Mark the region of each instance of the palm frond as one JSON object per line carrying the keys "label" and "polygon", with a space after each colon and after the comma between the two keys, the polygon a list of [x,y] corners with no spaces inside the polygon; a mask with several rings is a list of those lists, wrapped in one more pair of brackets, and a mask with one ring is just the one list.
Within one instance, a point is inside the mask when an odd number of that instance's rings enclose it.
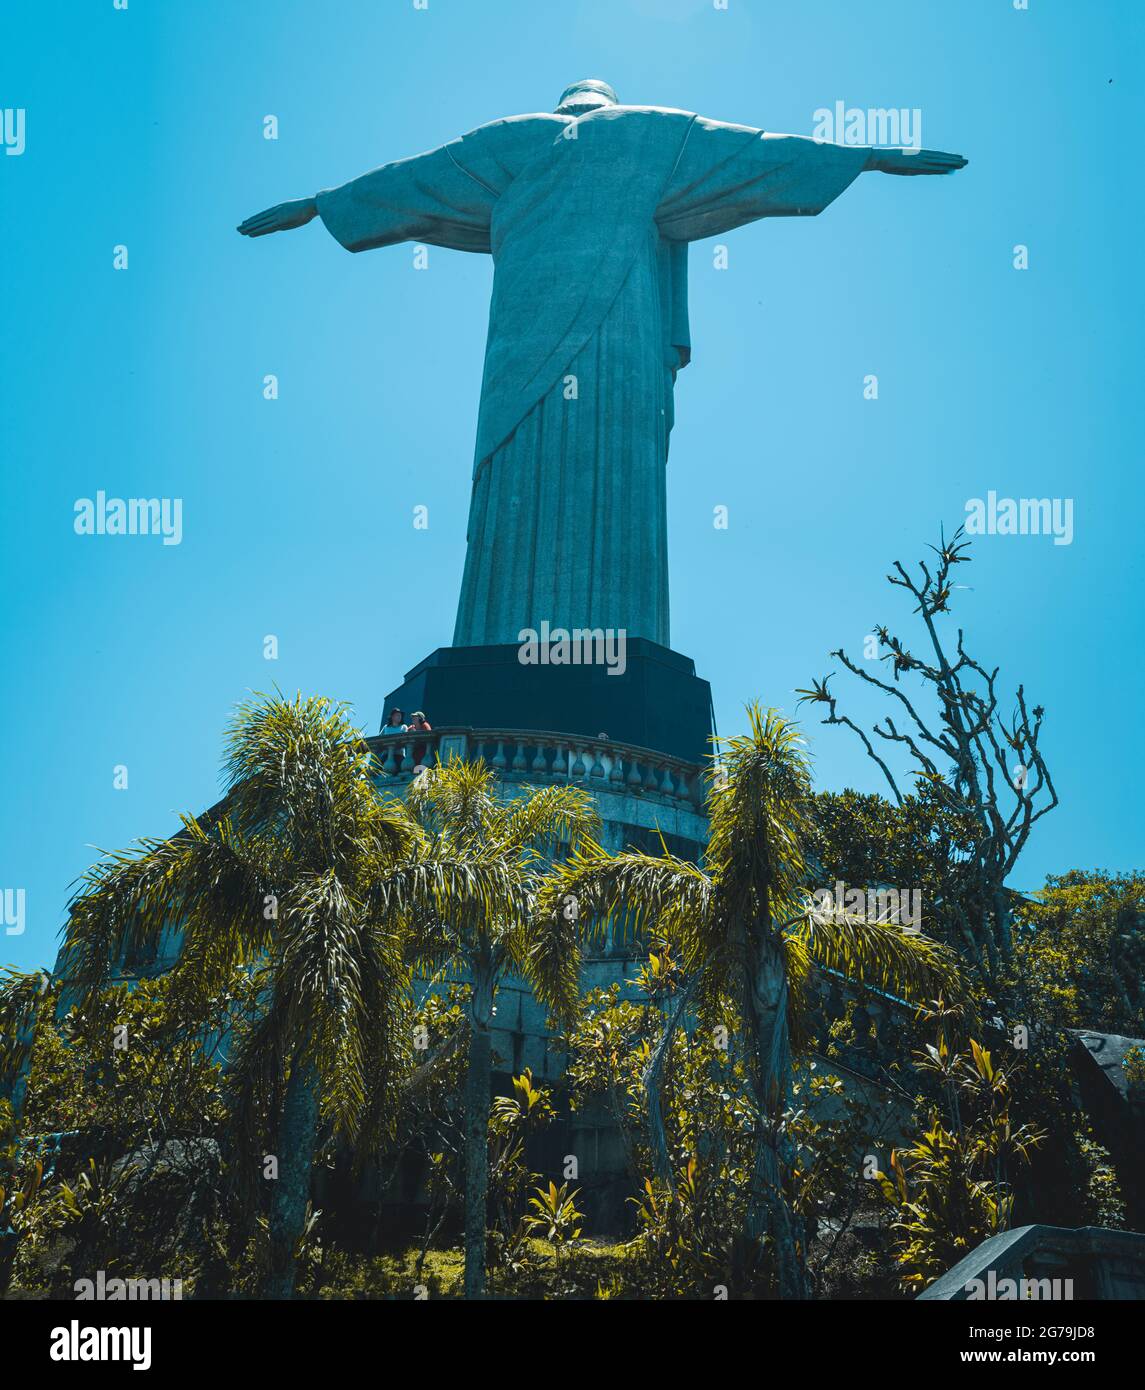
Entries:
{"label": "palm frond", "polygon": [[785,916],[805,877],[804,845],[810,836],[811,772],[796,726],[774,710],[763,710],[756,702],[747,707],[750,733],[721,741],[722,768],[712,781],[708,796],[711,832],[705,855],[705,869],[719,882],[729,918],[751,918],[761,913]]}
{"label": "palm frond", "polygon": [[811,960],[852,980],[918,1004],[941,994],[948,998],[960,997],[964,987],[956,959],[948,949],[927,936],[906,931],[895,923],[876,922],[841,912],[824,916],[809,913],[792,935],[802,942]]}
{"label": "palm frond", "polygon": [[569,1026],[577,1014],[581,963],[579,923],[562,911],[555,914],[536,914],[525,930],[511,935],[510,943],[520,942],[520,949],[512,952],[512,963],[529,984],[539,1002],[563,1025]]}
{"label": "palm frond", "polygon": [[19,1076],[30,1056],[34,1040],[35,1024],[51,985],[51,978],[47,971],[24,972],[9,966],[0,968],[0,1081],[9,1083]]}
{"label": "palm frond", "polygon": [[431,922],[430,911],[456,930],[501,919],[507,923],[525,923],[531,912],[531,897],[527,885],[513,866],[500,857],[456,857],[440,852],[440,847],[431,841],[421,846],[415,854],[384,869],[364,893],[365,909],[379,920],[397,922],[420,920],[424,928]]}
{"label": "palm frond", "polygon": [[787,1018],[792,1054],[803,1053],[814,1040],[814,1017],[820,1001],[814,989],[814,963],[805,938],[798,933],[781,937],[781,950],[784,957],[787,980]]}
{"label": "palm frond", "polygon": [[347,706],[320,696],[287,698],[277,693],[273,696],[258,695],[238,706],[227,732],[224,771],[227,814],[245,835],[271,831],[300,861],[309,857],[315,865],[328,858],[344,858],[361,847],[364,833],[397,848],[402,828],[381,803],[373,782],[377,769],[361,733],[352,723]]}
{"label": "palm frond", "polygon": [[565,785],[555,785],[542,788],[499,807],[492,821],[491,838],[506,849],[537,849],[544,853],[555,853],[563,845],[575,847],[599,834],[600,818],[591,797],[581,788]]}
{"label": "palm frond", "polygon": [[295,1044],[306,1040],[294,1038],[290,1024],[288,1002],[275,991],[269,970],[258,973],[262,987],[260,1008],[236,1027],[234,1048],[225,1075],[225,1093],[230,1118],[226,1131],[232,1150],[228,1167],[232,1182],[248,1201],[256,1189],[261,1159],[273,1143],[272,1134],[282,1102],[288,1060]]}
{"label": "palm frond", "polygon": [[275,892],[274,867],[268,843],[256,836],[242,837],[226,819],[210,827],[184,816],[182,832],[169,840],[143,840],[134,848],[107,856],[85,874],[71,903],[64,945],[68,979],[87,995],[109,984],[120,962],[156,949],[165,931],[181,929],[184,935],[183,955],[187,960],[212,958],[220,977],[236,965],[254,958],[269,939],[269,923],[264,914],[264,900]]}
{"label": "palm frond", "polygon": [[613,856],[593,841],[588,841],[548,875],[537,890],[537,914],[548,919],[571,910],[589,935],[600,936],[609,925],[622,939],[632,937],[654,925],[661,934],[682,943],[689,941],[709,916],[713,889],[708,875],[696,865],[667,853],[657,856],[630,850]]}
{"label": "palm frond", "polygon": [[407,796],[407,805],[411,813],[429,833],[445,833],[459,842],[480,843],[486,836],[487,828],[497,806],[494,790],[497,775],[481,761],[467,762],[454,758],[444,765],[431,770],[411,784]]}

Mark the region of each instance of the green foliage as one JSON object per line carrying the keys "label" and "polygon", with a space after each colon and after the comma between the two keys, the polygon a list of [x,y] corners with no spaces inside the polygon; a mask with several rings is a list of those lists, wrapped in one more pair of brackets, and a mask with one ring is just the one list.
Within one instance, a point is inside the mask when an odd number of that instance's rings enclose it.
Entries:
{"label": "green foliage", "polygon": [[221,1031],[230,1015],[250,997],[247,977],[237,974],[228,990],[223,990],[197,1020],[183,1017],[177,981],[171,976],[113,987],[73,1006],[59,1024],[37,1030],[23,1123],[26,1132],[97,1131],[109,1148],[121,1150],[145,1141],[187,1136],[216,1135],[224,1119]]}
{"label": "green foliage", "polygon": [[879,1173],[877,1179],[888,1203],[895,1209],[896,1257],[903,1289],[918,1293],[980,1243],[1011,1226],[1014,1202],[1011,1172],[1016,1163],[1025,1161],[1046,1135],[1027,1125],[1011,1123],[1011,1079],[1017,1064],[1002,1065],[972,1037],[966,1051],[953,1051],[948,1044],[945,1024],[940,1020],[935,1041],[918,1055],[919,1070],[938,1081],[946,1097],[945,1116],[936,1105],[930,1108],[913,1143],[891,1153],[891,1174]]}
{"label": "green foliage", "polygon": [[[15,1266],[15,1281],[25,1290],[40,1289],[57,1297],[74,1296],[75,1281],[102,1269],[111,1275],[134,1274],[136,1252],[126,1229],[132,1217],[141,1215],[131,1196],[135,1173],[130,1164],[115,1165],[90,1159],[75,1178],[40,1185],[35,1202],[29,1202],[22,1215],[19,1244]],[[42,1161],[36,1158],[34,1171],[39,1171]]]}
{"label": "green foliage", "polygon": [[[531,1257],[526,1193],[541,1179],[527,1164],[527,1146],[556,1118],[550,1089],[536,1085],[528,1067],[512,1080],[513,1094],[493,1097],[487,1125],[487,1243],[498,1280],[520,1271]],[[446,1042],[442,1049],[442,1065],[433,1081],[421,1081],[405,1089],[403,1113],[399,1123],[399,1144],[390,1154],[391,1163],[400,1155],[419,1154],[425,1166],[425,1188],[428,1198],[424,1240],[419,1257],[424,1266],[438,1236],[461,1208],[465,1190],[466,1170],[464,1146],[462,1082],[464,1076],[463,1053]],[[419,1017],[433,1019],[433,1027],[468,1032],[458,995],[453,989],[447,999],[430,994]]]}
{"label": "green foliage", "polygon": [[599,821],[590,799],[582,789],[564,785],[543,788],[520,798],[501,799],[493,770],[483,764],[456,761],[429,771],[411,786],[405,808],[416,833],[414,855],[455,865],[458,873],[482,872],[474,896],[436,902],[434,911],[412,916],[406,952],[421,972],[485,969],[495,981],[506,968],[526,978],[537,998],[556,1015],[569,1018],[577,1006],[579,959],[577,920],[563,913],[535,914],[533,901],[547,871],[551,855],[578,845],[598,830]]}
{"label": "green foliage", "polygon": [[1126,1222],[1126,1209],[1120,1182],[1107,1150],[1094,1139],[1090,1127],[1080,1116],[1073,1137],[1085,1169],[1085,1196],[1086,1220],[1094,1225],[1111,1229],[1124,1229]]}
{"label": "green foliage", "polygon": [[[661,973],[650,963],[636,975],[643,984],[643,998],[624,999],[618,985],[588,994],[578,1025],[567,1035],[569,1099],[574,1111],[613,1120],[620,1133],[634,1190],[630,1202],[638,1223],[633,1245],[644,1296],[710,1298],[719,1286],[738,1294],[772,1292],[774,1271],[770,1258],[744,1244],[741,1235],[749,1196],[754,1146],[754,1109],[745,1078],[738,1020],[725,999],[714,1022],[674,1029],[665,1072],[662,1107],[671,1181],[656,1176],[649,1137],[649,1092],[644,1079],[654,1049],[665,1033],[665,1002],[658,991]],[[810,1272],[818,1288],[830,1285],[845,1246],[839,1242],[856,1215],[872,1199],[856,1158],[878,1143],[885,1120],[835,1076],[810,1061],[796,1068],[790,1106],[781,1118],[793,1152],[787,1197],[807,1237]],[[658,946],[651,954],[663,962],[667,953]],[[613,1286],[612,1296],[629,1291]]]}
{"label": "green foliage", "polygon": [[651,1276],[650,1283],[657,1297],[712,1297],[715,1289],[728,1286],[737,1233],[734,1224],[737,1208],[742,1211],[746,1195],[743,1181],[748,1171],[746,1166],[736,1174],[739,1202],[729,1206],[719,1201],[726,1175],[711,1164],[700,1165],[693,1156],[675,1175],[671,1184],[646,1176],[640,1197],[631,1198],[637,1211],[639,1245]]}
{"label": "green foliage", "polygon": [[584,1217],[576,1205],[577,1191],[569,1192],[567,1183],[563,1183],[559,1189],[551,1180],[547,1187],[538,1186],[528,1203],[529,1212],[524,1219],[525,1228],[529,1234],[546,1242],[559,1254],[562,1249],[579,1239]]}
{"label": "green foliage", "polygon": [[0,1085],[9,1096],[13,1094],[30,1056],[37,1022],[41,1016],[51,985],[51,979],[46,971],[23,972],[11,967],[0,967]]}
{"label": "green foliage", "polygon": [[[227,1252],[220,1247],[220,1254],[229,1254],[227,1273],[227,1292],[243,1297],[256,1298],[262,1294],[274,1262],[274,1253],[269,1219],[264,1215],[258,1214],[244,1246]],[[295,1270],[295,1295],[304,1297],[313,1295],[323,1279],[326,1262],[332,1250],[323,1237],[323,1212],[308,1201],[292,1246],[291,1255]]]}
{"label": "green foliage", "polygon": [[808,847],[818,886],[833,889],[836,882],[863,889],[876,884],[892,884],[919,890],[923,906],[923,928],[930,937],[959,949],[972,945],[972,926],[984,913],[971,857],[979,831],[970,813],[954,811],[928,781],[919,778],[915,792],[897,803],[877,794],[819,792],[814,796]]}
{"label": "green foliage", "polygon": [[[898,805],[852,793],[812,796],[808,762],[792,725],[753,706],[748,735],[729,741],[710,781],[711,840],[703,867],[664,854],[608,854],[596,843],[591,799],[564,786],[513,799],[485,766],[455,763],[421,777],[404,805],[379,795],[368,751],[338,706],[283,698],[243,706],[227,741],[227,799],[217,815],[186,821],[181,835],[101,862],[73,905],[66,1004],[49,976],[8,971],[0,983],[0,1080],[26,1079],[21,1126],[0,1100],[0,1279],[19,1293],[71,1296],[75,1279],[94,1274],[181,1278],[187,1287],[257,1295],[282,1250],[266,1197],[239,1205],[232,1180],[274,1146],[288,1078],[313,1065],[321,1114],[299,1157],[301,1203],[284,1246],[305,1297],[457,1297],[462,1291],[462,1254],[450,1248],[476,1165],[466,1149],[466,1082],[488,1097],[494,991],[507,971],[525,978],[565,1031],[567,1103],[576,1117],[615,1126],[628,1170],[630,1239],[611,1245],[584,1239],[587,1191],[532,1168],[564,1099],[523,1071],[468,1136],[487,1181],[475,1259],[502,1297],[697,1298],[885,1292],[886,1254],[851,1237],[890,1207],[894,1268],[902,1290],[916,1292],[984,1238],[1020,1220],[1121,1225],[1125,1209],[1117,1172],[1077,1111],[1069,1080],[1070,1027],[1145,1033],[1145,941],[1139,877],[1068,873],[1018,909],[1014,966],[967,987],[954,958],[985,911],[967,863],[976,827],[926,782]],[[383,1190],[414,1174],[427,1219],[419,1248],[363,1257],[340,1248],[337,1201],[306,1204],[306,1175],[376,1158]],[[813,909],[810,888],[895,882],[921,889],[927,935]],[[626,984],[579,996],[582,943],[610,922],[651,945]],[[923,1018],[934,1034],[910,1067],[906,1044],[858,1028],[859,1007],[882,993],[925,999],[944,991]],[[915,1101],[915,1132],[871,1183],[862,1159],[887,1147],[889,1095]],[[130,977],[176,920],[184,935],[179,966],[158,981]],[[845,1064],[860,1049],[881,1075],[874,1091]],[[1131,1048],[1124,1064],[1130,1088],[1145,1086],[1145,1051]],[[486,1048],[474,1071],[474,1037]]]}
{"label": "green foliage", "polygon": [[[474,876],[473,893],[430,905],[409,917],[406,956],[422,972],[453,970],[466,975],[470,984],[465,1153],[466,1287],[470,1297],[482,1297],[486,1286],[488,1243],[480,1214],[488,1210],[490,1181],[484,1117],[490,1089],[494,998],[501,977],[509,969],[526,980],[537,999],[562,1021],[576,1012],[579,991],[580,935],[576,912],[534,910],[552,856],[568,848],[576,853],[600,825],[590,797],[580,788],[558,784],[513,799],[500,796],[494,771],[483,764],[454,761],[420,775],[410,787],[405,810],[416,829],[414,856],[430,856]],[[520,1237],[501,1230],[501,1259],[520,1247]]]}
{"label": "green foliage", "polygon": [[24,1198],[11,1224],[17,1240],[13,1273],[16,1288],[71,1296],[75,1279],[91,1277],[96,1269],[129,1277],[177,1276],[191,1284],[217,1243],[223,1203],[218,1155],[226,1112],[218,1051],[222,1025],[247,997],[249,982],[241,974],[202,1012],[186,1016],[187,1000],[174,977],[117,986],[93,995],[55,1022],[56,990],[47,995],[31,1051],[22,1144],[9,1143],[5,1162]]}
{"label": "green foliage", "polygon": [[[529,1238],[518,1269],[499,1273],[497,1291],[499,1297],[536,1300],[559,1299],[634,1299],[652,1296],[651,1272],[639,1251],[627,1244],[582,1241],[565,1248],[558,1264],[547,1242]],[[459,1248],[431,1250],[423,1258],[416,1248],[369,1257],[334,1251],[327,1256],[313,1294],[320,1299],[396,1300],[459,1299],[463,1296],[464,1255]]]}
{"label": "green foliage", "polygon": [[938,942],[895,925],[841,914],[820,915],[809,891],[806,851],[811,832],[810,766],[796,728],[775,711],[748,707],[749,733],[725,742],[721,765],[712,769],[707,805],[711,830],[702,868],[665,853],[659,856],[630,852],[611,856],[597,845],[572,853],[541,892],[541,911],[554,916],[571,894],[588,917],[604,922],[621,913],[630,930],[656,930],[672,948],[689,980],[649,1055],[644,1081],[651,1097],[648,1114],[653,1176],[671,1190],[675,1168],[666,1137],[667,1122],[660,1097],[668,1071],[675,1028],[692,995],[699,1018],[713,1021],[721,1008],[729,1008],[741,1034],[740,1060],[752,1135],[752,1175],[735,1264],[753,1266],[765,1255],[776,1259],[781,1297],[801,1297],[806,1290],[805,1243],[796,1232],[791,1192],[795,1159],[788,1121],[793,1053],[807,1052],[814,1030],[816,968],[826,968],[854,982],[917,1000],[939,989],[962,992],[955,957]]}
{"label": "green foliage", "polygon": [[36,1204],[42,1186],[44,1167],[43,1160],[33,1154],[23,1156],[14,1144],[7,1144],[3,1152],[3,1182],[0,1186],[0,1238],[4,1243],[3,1257],[5,1278],[0,1285],[0,1292],[6,1286],[16,1242],[25,1232],[34,1227]]}
{"label": "green foliage", "polygon": [[1039,1000],[1043,1021],[1058,1028],[1085,1028],[1131,1036],[1145,1036],[1145,880],[1138,874],[1115,875],[1079,870],[1047,878],[1047,886],[1022,905],[1016,916],[1019,928],[1015,945],[1016,975]]}
{"label": "green foliage", "polygon": [[342,1251],[331,1251],[324,1263],[320,1280],[316,1283],[315,1296],[324,1300],[407,1300],[461,1297],[464,1271],[464,1254],[458,1249],[429,1250],[409,1249],[372,1256],[357,1255]]}
{"label": "green foliage", "polygon": [[550,1090],[534,1086],[531,1069],[512,1079],[514,1095],[494,1097],[488,1124],[489,1182],[487,1200],[491,1216],[488,1234],[495,1258],[499,1265],[515,1271],[525,1261],[525,1236],[535,1233],[531,1218],[524,1212],[526,1192],[539,1178],[526,1165],[526,1148],[530,1140],[555,1119]]}
{"label": "green foliage", "polygon": [[1073,1081],[1073,1056],[1076,1044],[1068,1029],[1091,1028],[1138,1033],[1145,996],[1140,963],[1145,956],[1139,875],[1116,876],[1076,871],[1048,879],[1045,888],[1021,904],[1016,914],[1014,962],[994,997],[984,996],[979,1005],[983,1017],[1002,1015],[1008,1039],[1022,1031],[1024,1064],[1014,1083],[1013,1108],[1015,1118],[1046,1132],[1016,1193],[1019,1220],[1048,1220],[1060,1225],[1125,1224],[1122,1183],[1132,1181],[1136,1174],[1117,1175],[1107,1152],[1096,1140],[1080,1112]]}
{"label": "green foliage", "polygon": [[649,1137],[649,1095],[645,1080],[650,1059],[665,1030],[663,983],[671,953],[662,945],[651,951],[647,965],[638,973],[643,999],[622,999],[618,985],[588,994],[577,1027],[569,1033],[567,1077],[573,1111],[605,1115],[618,1126],[635,1195],[630,1198],[637,1221],[636,1243],[646,1291],[672,1297],[710,1297],[713,1286],[729,1282],[733,1248],[744,1217],[752,1149],[752,1109],[746,1097],[743,1065],[729,1041],[736,1022],[725,1009],[722,1022],[673,1030],[665,1067],[662,1101],[664,1140],[673,1176],[671,1182],[654,1176],[654,1159]]}
{"label": "green foliage", "polygon": [[530,870],[539,871],[540,843],[594,822],[589,800],[573,788],[557,788],[508,806],[493,796],[489,771],[461,763],[428,775],[410,792],[408,806],[379,794],[372,755],[344,709],[321,697],[277,697],[255,697],[237,710],[225,743],[225,803],[207,817],[185,817],[180,835],[106,857],[88,873],[72,905],[65,950],[69,973],[87,1006],[109,983],[118,963],[153,951],[174,922],[181,932],[180,960],[172,975],[188,999],[217,990],[238,968],[251,971],[257,1003],[240,1022],[227,1076],[233,1175],[253,1203],[259,1157],[285,1136],[281,1181],[271,1204],[271,1238],[277,1253],[268,1292],[288,1293],[307,1183],[318,1139],[312,1111],[339,1137],[371,1146],[394,1125],[393,1092],[407,1068],[411,966],[452,954],[458,937],[476,937],[522,973],[555,1009],[575,1003],[575,974],[561,929],[530,934]]}

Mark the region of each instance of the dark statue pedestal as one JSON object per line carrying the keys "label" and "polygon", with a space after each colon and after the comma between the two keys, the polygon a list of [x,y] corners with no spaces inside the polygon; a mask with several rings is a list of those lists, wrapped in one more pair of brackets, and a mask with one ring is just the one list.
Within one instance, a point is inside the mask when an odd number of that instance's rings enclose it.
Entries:
{"label": "dark statue pedestal", "polygon": [[610,674],[606,665],[521,664],[519,644],[438,649],[407,673],[404,683],[387,696],[381,719],[393,706],[401,707],[407,720],[414,710],[423,710],[432,725],[498,729],[540,730],[611,738],[701,764],[711,751],[711,697],[709,683],[696,675],[692,659],[645,639],[628,639],[623,674]]}

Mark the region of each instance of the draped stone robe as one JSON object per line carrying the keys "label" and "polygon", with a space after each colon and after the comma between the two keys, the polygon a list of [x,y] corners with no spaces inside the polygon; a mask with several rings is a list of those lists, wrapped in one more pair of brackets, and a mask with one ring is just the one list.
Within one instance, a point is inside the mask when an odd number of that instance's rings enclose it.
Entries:
{"label": "draped stone robe", "polygon": [[690,359],[687,299],[687,244],[763,217],[817,214],[847,187],[865,165],[868,151],[764,132],[663,108],[608,106],[577,117],[545,113],[500,119],[431,152],[386,165],[318,196],[320,218],[341,244],[354,253],[407,240],[492,255],[495,269],[473,475],[467,554],[453,645],[516,643],[525,628],[611,629],[669,645],[665,475],[676,371]]}

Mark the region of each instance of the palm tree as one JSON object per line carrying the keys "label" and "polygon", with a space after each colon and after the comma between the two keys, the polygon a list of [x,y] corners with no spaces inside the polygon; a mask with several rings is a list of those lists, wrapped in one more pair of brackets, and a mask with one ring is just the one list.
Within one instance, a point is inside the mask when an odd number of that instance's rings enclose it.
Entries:
{"label": "palm tree", "polygon": [[183,817],[183,831],[170,840],[144,840],[137,848],[107,857],[88,872],[74,898],[65,946],[68,980],[85,997],[109,984],[117,961],[146,953],[173,924],[183,932],[175,979],[187,992],[188,1008],[240,968],[254,972],[259,1002],[251,1017],[239,1021],[229,1072],[235,1169],[240,1185],[252,1189],[271,1132],[276,1134],[277,1177],[270,1206],[270,1253],[264,1295],[290,1298],[294,1281],[294,1253],[304,1229],[312,1168],[322,1126],[348,1138],[360,1137],[363,1119],[393,1113],[383,1100],[410,1052],[405,1018],[411,983],[404,945],[412,922],[447,907],[462,914],[512,891],[514,882],[499,859],[477,864],[423,838],[400,803],[379,796],[370,753],[344,707],[321,697],[287,699],[278,694],[239,705],[226,737],[223,803],[206,817]]}
{"label": "palm tree", "polygon": [[785,1192],[792,1159],[784,1121],[790,1098],[792,1051],[806,1047],[816,999],[811,984],[815,964],[914,1000],[932,996],[942,984],[950,995],[955,967],[943,948],[925,936],[908,934],[895,924],[814,911],[809,898],[804,847],[809,832],[810,772],[795,727],[776,712],[748,706],[750,733],[725,741],[722,767],[712,768],[708,796],[710,835],[703,868],[673,856],[626,852],[612,857],[595,844],[576,854],[556,870],[543,895],[542,909],[552,915],[561,899],[574,894],[582,914],[600,923],[612,913],[624,913],[631,931],[651,924],[678,949],[690,979],[647,1069],[652,1146],[661,1175],[670,1181],[659,1101],[660,1074],[674,1027],[693,1000],[700,1011],[721,996],[729,996],[738,1007],[746,1076],[755,1111],[754,1158],[744,1231],[752,1249],[768,1238],[775,1252],[780,1297],[797,1298],[806,1293],[803,1259]]}
{"label": "palm tree", "polygon": [[23,972],[12,966],[0,967],[0,1093],[7,1090],[11,1102],[14,1122],[19,1119],[26,1072],[31,1060],[37,1025],[44,1016],[44,1003],[52,984],[51,975],[45,970]]}
{"label": "palm tree", "polygon": [[[54,999],[51,978],[45,969],[26,973],[9,966],[0,968],[0,1298],[7,1292],[19,1237],[20,1222],[14,1218],[39,1187],[43,1165],[33,1170],[21,1190],[14,1183],[22,1105],[38,1027],[51,1016]],[[2,1103],[7,1098],[9,1111],[5,1124]]]}
{"label": "palm tree", "polygon": [[538,1000],[558,1018],[568,1019],[576,1009],[579,983],[579,928],[575,912],[558,909],[541,919],[534,916],[535,895],[554,855],[567,845],[575,852],[600,825],[590,798],[578,788],[559,784],[508,801],[497,796],[494,773],[481,763],[454,762],[420,777],[407,796],[407,807],[421,828],[418,853],[487,866],[502,886],[483,901],[451,901],[420,915],[414,927],[411,955],[418,969],[434,972],[447,964],[470,980],[470,1030],[465,1099],[465,1297],[482,1298],[486,1287],[486,1214],[488,1175],[488,1127],[492,1064],[492,1025],[496,987],[508,969],[527,980]]}

